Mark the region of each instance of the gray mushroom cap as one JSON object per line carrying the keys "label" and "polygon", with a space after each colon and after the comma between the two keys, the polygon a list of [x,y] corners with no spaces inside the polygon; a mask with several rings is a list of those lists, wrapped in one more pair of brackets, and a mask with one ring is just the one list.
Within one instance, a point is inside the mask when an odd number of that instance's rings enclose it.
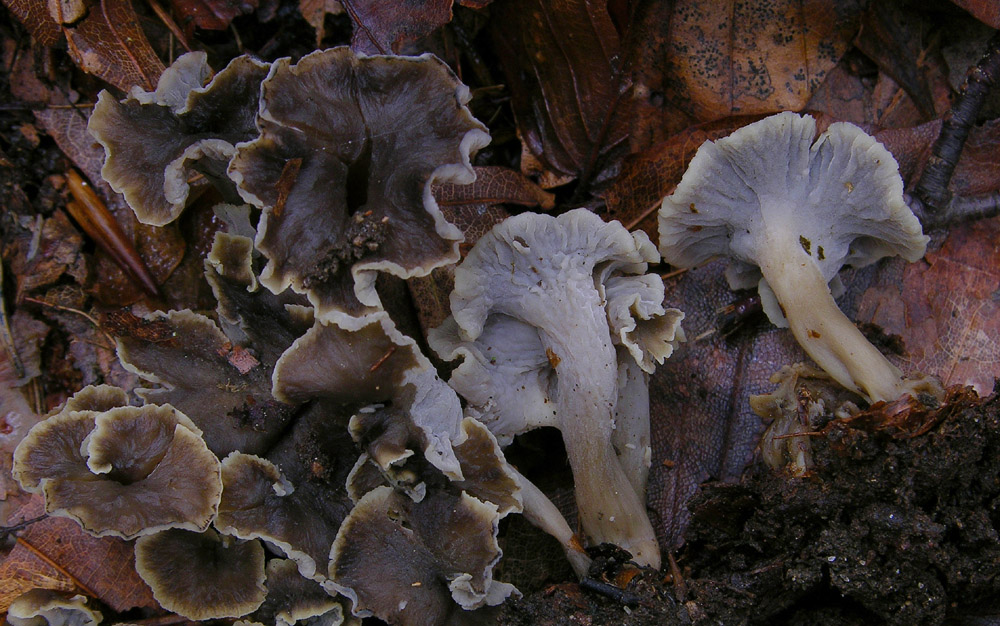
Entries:
{"label": "gray mushroom cap", "polygon": [[926,384],[903,380],[901,372],[871,345],[835,304],[829,285],[843,264],[861,266],[895,253],[912,262],[923,255],[928,239],[904,201],[902,181],[891,153],[853,124],[835,123],[814,142],[815,120],[791,113],[782,113],[746,126],[720,141],[702,144],[673,195],[664,199],[660,212],[661,251],[666,261],[687,268],[724,254],[736,259],[727,275],[733,288],[750,287],[756,279],[764,308],[775,325],[788,326],[807,354],[839,383],[873,401],[893,400]]}
{"label": "gray mushroom cap", "polygon": [[445,359],[465,358],[450,381],[503,444],[515,435],[541,425],[557,426],[562,431],[576,483],[578,504],[586,533],[598,542],[609,541],[631,550],[640,562],[659,565],[659,552],[645,509],[613,450],[614,410],[618,396],[618,345],[647,372],[669,355],[679,337],[680,311],[663,309],[663,285],[658,276],[644,275],[648,263],[657,261],[657,252],[644,233],[631,234],[617,222],[609,223],[582,208],[557,217],[528,213],[506,220],[479,241],[455,273],[455,290],[451,296],[452,318],[428,336],[430,345]]}
{"label": "gray mushroom cap", "polygon": [[35,588],[14,599],[7,611],[7,621],[13,626],[95,626],[102,621],[102,614],[87,605],[87,597],[82,595],[70,595],[49,589]]}
{"label": "gray mushroom cap", "polygon": [[[766,232],[786,227],[829,283],[844,265],[863,267],[884,257],[898,255],[912,262],[922,257],[929,239],[903,199],[903,184],[896,161],[887,149],[855,125],[836,122],[817,138],[814,118],[785,111],[744,127],[721,140],[702,144],[673,194],[665,198],[659,216],[660,251],[665,261],[677,267],[694,267],[720,255],[734,259],[726,275],[733,290],[754,287],[760,281],[759,258],[767,243]],[[775,325],[786,328],[788,324],[765,280],[759,286],[766,313]]]}

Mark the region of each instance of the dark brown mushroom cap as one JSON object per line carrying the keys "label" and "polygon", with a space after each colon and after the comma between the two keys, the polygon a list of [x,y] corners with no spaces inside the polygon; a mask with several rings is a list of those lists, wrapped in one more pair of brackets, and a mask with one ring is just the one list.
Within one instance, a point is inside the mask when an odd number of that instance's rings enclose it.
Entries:
{"label": "dark brown mushroom cap", "polygon": [[266,577],[267,595],[263,604],[245,619],[269,626],[292,626],[300,622],[304,626],[337,626],[343,623],[345,612],[340,600],[330,594],[316,581],[302,577],[299,573],[295,561],[288,559],[271,559],[266,566]]}
{"label": "dark brown mushroom cap", "polygon": [[297,420],[290,435],[281,440],[266,459],[241,453],[233,453],[224,460],[222,470],[224,489],[216,526],[220,531],[247,539],[260,538],[279,548],[298,563],[302,575],[311,578],[321,578],[325,575],[330,548],[340,525],[352,506],[346,487],[347,476],[357,460],[357,450],[346,430],[338,425],[336,415],[320,405],[312,405]]}
{"label": "dark brown mushroom cap", "polygon": [[7,610],[7,621],[13,626],[95,626],[101,622],[103,617],[100,612],[87,606],[87,597],[82,595],[70,595],[49,589],[35,588],[16,598]]}
{"label": "dark brown mushroom cap", "polygon": [[430,54],[418,57],[359,57],[344,46],[309,54],[293,65],[286,59],[277,60],[263,85],[258,138],[239,148],[229,170],[245,200],[265,209],[256,244],[269,260],[260,280],[276,294],[288,287],[308,295],[323,320],[371,314],[381,305],[374,288],[375,272],[386,271],[402,277],[425,275],[434,268],[457,260],[461,232],[445,220],[431,194],[431,182],[468,183],[475,179],[469,156],[488,142],[486,130],[467,110],[468,90],[442,62]]}
{"label": "dark brown mushroom cap", "polygon": [[135,564],[137,572],[150,587],[156,600],[163,608],[193,620],[213,619],[246,615],[259,608],[265,597],[264,549],[258,541],[243,542],[208,529],[201,533],[178,530],[168,530],[140,538],[135,544]]}
{"label": "dark brown mushroom cap", "polygon": [[204,82],[211,74],[204,52],[193,52],[182,56],[163,73],[155,92],[149,93],[136,89],[125,100],[118,102],[106,91],[101,93],[88,125],[89,131],[105,149],[106,157],[102,175],[115,191],[122,193],[140,222],[162,226],[177,218],[185,206],[189,190],[188,181],[196,161],[201,161],[197,167],[215,174],[223,174],[237,143],[251,139],[256,133],[254,121],[257,110],[260,85],[270,66],[247,56],[237,57],[205,86]]}
{"label": "dark brown mushroom cap", "polygon": [[458,437],[462,415],[460,401],[452,389],[438,378],[435,371],[411,338],[402,335],[384,312],[356,330],[347,330],[335,324],[319,321],[284,354],[275,367],[274,396],[288,402],[302,402],[314,397],[354,409],[375,403],[389,403],[402,410],[424,434],[426,445],[421,451],[433,465],[454,478],[460,478],[460,470],[450,443]]}
{"label": "dark brown mushroom cap", "polygon": [[270,447],[293,416],[295,407],[275,400],[271,394],[271,370],[263,364],[247,349],[230,341],[212,319],[187,310],[147,315],[147,320],[160,326],[167,338],[159,342],[132,336],[118,337],[119,357],[125,367],[149,381],[161,384],[162,388],[137,390],[137,394],[149,403],[170,403],[189,416],[204,432],[205,439],[212,451],[221,456],[233,451],[262,452]]}
{"label": "dark brown mushroom cap", "polygon": [[124,389],[110,385],[90,385],[80,390],[67,400],[64,406],[60,409],[60,413],[66,413],[74,411],[84,411],[103,412],[116,407],[129,405],[128,396]]}
{"label": "dark brown mushroom cap", "polygon": [[220,323],[226,335],[233,343],[252,349],[254,356],[270,371],[284,351],[313,325],[312,312],[305,297],[288,291],[276,296],[266,289],[260,288],[254,267],[254,252],[252,238],[220,232],[216,234],[212,248],[205,262],[207,279],[218,302],[217,310]]}
{"label": "dark brown mushroom cap", "polygon": [[[521,510],[520,491],[518,481],[504,457],[496,440],[486,427],[475,419],[465,418],[461,424],[460,435],[451,443],[461,470],[461,477],[450,478],[426,461],[420,452],[426,448],[426,435],[408,416],[405,410],[384,407],[359,413],[352,418],[350,428],[353,437],[366,451],[365,459],[370,460],[368,465],[359,464],[351,474],[348,483],[352,498],[356,500],[379,484],[387,484],[405,492],[416,501],[423,499],[428,489],[447,490],[455,494],[465,491],[479,499],[497,506],[501,517]],[[371,471],[374,467],[383,479],[380,483]]]}
{"label": "dark brown mushroom cap", "polygon": [[190,420],[169,406],[148,405],[143,407],[117,407],[95,416],[88,412],[74,412],[54,416],[31,431],[15,453],[15,473],[25,489],[44,492],[48,513],[74,518],[87,531],[100,536],[111,535],[131,538],[167,528],[205,529],[215,516],[222,489],[219,460],[208,450],[198,430]]}
{"label": "dark brown mushroom cap", "polygon": [[331,553],[330,577],[334,587],[354,601],[354,613],[358,616],[374,615],[390,623],[405,625],[444,624],[464,610],[498,604],[515,590],[509,585],[492,581],[492,568],[501,555],[496,539],[498,516],[495,506],[463,493],[458,496],[439,491],[430,493],[419,504],[388,487],[378,487],[364,496],[341,527]]}

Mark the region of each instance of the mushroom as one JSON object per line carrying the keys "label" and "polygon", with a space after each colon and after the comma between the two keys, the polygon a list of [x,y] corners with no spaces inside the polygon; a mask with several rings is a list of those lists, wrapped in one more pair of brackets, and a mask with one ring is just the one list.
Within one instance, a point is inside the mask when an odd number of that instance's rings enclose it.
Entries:
{"label": "mushroom", "polygon": [[[342,526],[331,551],[330,587],[352,599],[354,614],[360,617],[374,615],[390,623],[402,625],[484,623],[483,617],[470,610],[498,605],[515,591],[512,585],[492,580],[492,569],[501,556],[497,538],[499,516],[495,505],[481,501],[466,493],[435,490],[419,503],[389,487],[381,486],[367,493],[358,503]],[[372,570],[372,563],[380,564],[377,573]]]}
{"label": "mushroom", "polygon": [[7,621],[13,626],[97,626],[104,618],[100,612],[87,606],[87,597],[83,595],[70,595],[49,589],[35,588],[21,595],[12,602],[7,611]]}
{"label": "mushroom", "polygon": [[654,363],[668,356],[679,337],[677,329],[682,313],[662,308],[663,287],[658,275],[643,276],[648,263],[659,260],[655,249],[644,233],[631,234],[617,222],[608,223],[582,208],[557,217],[527,213],[506,220],[477,242],[455,274],[455,289],[451,297],[452,317],[429,335],[429,344],[445,359],[465,358],[449,380],[503,445],[515,435],[539,426],[555,426],[561,430],[573,474],[580,520],[586,535],[597,543],[612,542],[630,551],[639,564],[660,566],[659,548],[644,505],[614,449],[616,406],[618,402],[619,356],[615,344],[625,347],[623,354],[651,371]]}
{"label": "mushroom", "polygon": [[145,92],[136,86],[125,100],[118,102],[106,91],[101,92],[88,124],[88,130],[104,148],[106,156],[101,174],[115,191],[122,193],[140,222],[160,226],[174,221],[186,206],[192,169],[208,175],[224,185],[233,187],[224,173],[237,143],[251,139],[257,132],[254,124],[260,85],[271,66],[245,55],[236,58],[205,85],[212,73],[204,52],[191,52],[180,57],[161,75],[155,92]]}
{"label": "mushroom", "polygon": [[245,619],[266,626],[293,626],[300,622],[305,626],[338,626],[344,622],[344,609],[342,601],[331,595],[317,582],[301,576],[293,560],[276,558],[268,561],[266,567],[266,577],[267,595],[262,605]]}
{"label": "mushroom", "polygon": [[169,403],[184,412],[201,428],[211,450],[221,457],[238,450],[253,454],[263,453],[271,447],[294,417],[297,406],[272,397],[272,376],[274,367],[281,354],[312,325],[312,314],[302,310],[300,297],[273,294],[259,287],[252,266],[252,241],[246,237],[218,234],[206,262],[206,276],[217,298],[219,324],[207,317],[188,310],[152,313],[144,321],[155,333],[117,337],[119,358],[126,369],[162,387],[136,390],[146,402]]}
{"label": "mushroom", "polygon": [[[147,405],[143,407],[121,406],[99,413],[92,411],[64,411],[40,423],[31,430],[14,452],[14,476],[27,492],[44,492],[47,513],[74,518],[87,531],[98,536],[113,535],[128,539],[170,528],[204,530],[215,516],[222,490],[219,461],[208,449],[198,428],[185,416],[169,406]],[[86,405],[99,394],[90,389],[83,397],[77,396],[69,404],[73,406]]]}
{"label": "mushroom", "polygon": [[923,256],[928,238],[903,199],[903,186],[895,159],[880,143],[850,123],[834,123],[813,142],[817,127],[812,117],[784,112],[749,125],[716,142],[703,143],[673,194],[664,199],[659,216],[660,250],[665,260],[678,267],[691,267],[723,254],[735,259],[727,274],[731,288],[745,288],[757,284],[766,314],[776,326],[789,327],[804,351],[837,382],[875,402],[914,392],[920,383],[903,379],[900,370],[888,361],[839,309],[828,285],[845,263],[858,267],[895,254],[913,262]]}
{"label": "mushroom", "polygon": [[262,87],[258,138],[239,147],[228,172],[245,200],[264,210],[256,245],[269,260],[260,281],[277,294],[289,287],[310,297],[318,318],[340,321],[377,312],[381,304],[373,283],[380,270],[405,278],[426,275],[436,267],[457,261],[461,231],[445,220],[431,193],[432,182],[471,183],[475,177],[469,157],[490,140],[486,131],[465,106],[470,94],[443,62],[428,54],[419,57],[357,56],[346,46],[310,53],[293,65],[289,59],[277,60]]}
{"label": "mushroom", "polygon": [[264,547],[257,541],[243,542],[208,529],[204,532],[197,533],[180,530],[168,530],[140,538],[135,544],[135,566],[138,573],[150,587],[157,602],[165,609],[193,620],[200,620],[242,616],[257,610],[265,599]]}
{"label": "mushroom", "polygon": [[301,574],[309,579],[322,580],[325,576],[330,548],[342,523],[353,506],[346,490],[347,477],[359,456],[354,443],[346,429],[337,425],[336,412],[317,402],[309,406],[296,421],[290,433],[279,442],[266,458],[235,452],[226,457],[222,464],[223,493],[215,526],[222,532],[245,539],[263,539],[297,563]]}

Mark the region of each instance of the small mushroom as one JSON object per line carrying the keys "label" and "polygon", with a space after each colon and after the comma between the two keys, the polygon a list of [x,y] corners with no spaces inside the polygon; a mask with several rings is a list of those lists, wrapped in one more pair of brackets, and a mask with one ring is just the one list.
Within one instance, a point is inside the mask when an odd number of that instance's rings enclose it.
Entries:
{"label": "small mushroom", "polygon": [[222,461],[223,493],[215,526],[222,532],[245,539],[263,539],[297,562],[301,575],[321,581],[325,576],[330,547],[343,520],[347,517],[352,505],[346,490],[347,477],[357,460],[357,449],[347,430],[338,424],[337,412],[319,403],[313,403],[298,417],[289,435],[282,438],[270,452],[267,459],[238,452],[232,453]]}
{"label": "small mushroom", "polygon": [[163,608],[193,620],[201,620],[243,616],[259,608],[265,597],[264,547],[257,541],[243,542],[208,529],[204,532],[197,533],[180,530],[168,530],[140,538],[135,544],[135,564],[137,572],[150,587],[156,600]]}
{"label": "small mushroom", "polygon": [[229,170],[245,200],[264,209],[256,245],[269,260],[260,280],[277,294],[289,287],[310,297],[318,318],[340,321],[377,312],[381,303],[373,285],[378,271],[385,271],[404,278],[428,274],[433,268],[457,261],[461,231],[445,220],[431,193],[432,182],[470,183],[476,178],[469,157],[490,140],[485,129],[467,110],[468,90],[440,60],[429,54],[420,57],[358,56],[345,46],[308,54],[293,65],[289,59],[278,59],[264,83],[258,124],[261,136],[239,148]]}
{"label": "small mushroom", "polygon": [[[26,491],[44,493],[47,513],[74,518],[85,530],[99,536],[114,535],[128,539],[168,528],[205,529],[216,514],[222,487],[218,459],[208,450],[198,428],[185,416],[169,406],[147,405],[143,407],[116,407],[102,413],[90,411],[71,411],[58,414],[35,426],[15,451],[14,475]],[[86,405],[79,394],[70,405]]]}
{"label": "small mushroom", "polygon": [[623,468],[613,444],[619,373],[617,344],[625,348],[624,353],[648,371],[674,349],[681,312],[662,308],[663,284],[656,275],[644,276],[647,265],[659,257],[644,233],[631,234],[616,222],[609,223],[581,208],[556,217],[527,213],[506,220],[480,239],[455,273],[455,290],[451,297],[452,317],[428,336],[431,345],[444,359],[464,358],[449,381],[502,443],[509,442],[514,435],[542,425],[560,428],[573,472],[580,519],[585,533],[597,543],[612,542],[630,551],[638,563],[659,567],[659,548],[643,502]]}
{"label": "small mushroom", "polygon": [[267,626],[293,626],[298,623],[304,626],[338,626],[344,622],[344,609],[342,601],[331,595],[317,582],[303,577],[299,574],[296,563],[288,559],[275,558],[267,562],[266,569],[267,595],[262,605],[245,619]]}
{"label": "small mushroom", "polygon": [[136,87],[125,100],[118,102],[106,91],[101,92],[88,124],[89,131],[105,149],[106,156],[101,175],[115,191],[121,192],[141,223],[161,226],[176,220],[185,207],[189,191],[189,179],[194,171],[199,171],[230,187],[225,171],[237,143],[251,139],[257,132],[254,124],[260,86],[270,66],[245,55],[236,58],[205,85],[211,74],[204,52],[192,52],[182,56],[162,74],[155,91],[150,93]]}
{"label": "small mushroom", "polygon": [[82,595],[71,595],[47,589],[37,588],[29,591],[16,598],[7,610],[7,621],[13,626],[97,626],[102,620],[102,614],[87,605],[87,597]]}
{"label": "small mushroom", "polygon": [[[492,568],[502,555],[496,540],[499,517],[496,506],[464,493],[457,495],[444,491],[434,491],[418,504],[403,494],[385,486],[370,491],[358,503],[342,526],[331,552],[330,574],[331,586],[354,602],[354,614],[360,617],[374,615],[390,623],[405,625],[468,623],[482,623],[482,618],[468,611],[481,607],[497,605],[515,591],[511,585],[492,580]],[[372,569],[373,562],[379,564],[377,572]]]}
{"label": "small mushroom", "polygon": [[874,401],[893,400],[916,389],[919,383],[903,379],[900,371],[872,346],[838,307],[828,286],[844,264],[859,267],[894,254],[913,262],[923,256],[928,238],[903,199],[903,186],[894,157],[873,138],[849,123],[834,123],[813,142],[817,127],[812,117],[785,112],[755,122],[722,139],[702,144],[673,194],[664,199],[659,216],[660,250],[667,262],[679,267],[691,267],[723,254],[735,260],[727,275],[733,289],[758,285],[764,309],[773,323],[790,329],[807,354],[840,384]]}

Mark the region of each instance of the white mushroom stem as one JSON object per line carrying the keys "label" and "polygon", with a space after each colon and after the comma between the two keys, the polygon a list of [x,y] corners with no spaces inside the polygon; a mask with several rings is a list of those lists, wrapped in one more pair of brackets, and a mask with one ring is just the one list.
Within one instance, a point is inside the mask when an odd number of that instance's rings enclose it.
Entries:
{"label": "white mushroom stem", "polygon": [[899,369],[891,363],[865,337],[838,307],[821,272],[797,240],[786,231],[771,232],[766,243],[758,248],[756,257],[763,275],[780,304],[795,338],[809,356],[834,379],[845,387],[867,396],[871,402],[894,400],[909,391]]}
{"label": "white mushroom stem", "polygon": [[573,474],[580,521],[587,536],[597,543],[613,543],[629,551],[637,563],[658,568],[660,564],[659,547],[645,508],[625,473],[612,445],[613,411],[617,401],[618,366],[603,308],[589,299],[599,299],[590,276],[571,278],[564,283],[562,293],[554,297],[548,310],[552,321],[539,330],[539,336],[558,377],[558,396],[556,414]]}

